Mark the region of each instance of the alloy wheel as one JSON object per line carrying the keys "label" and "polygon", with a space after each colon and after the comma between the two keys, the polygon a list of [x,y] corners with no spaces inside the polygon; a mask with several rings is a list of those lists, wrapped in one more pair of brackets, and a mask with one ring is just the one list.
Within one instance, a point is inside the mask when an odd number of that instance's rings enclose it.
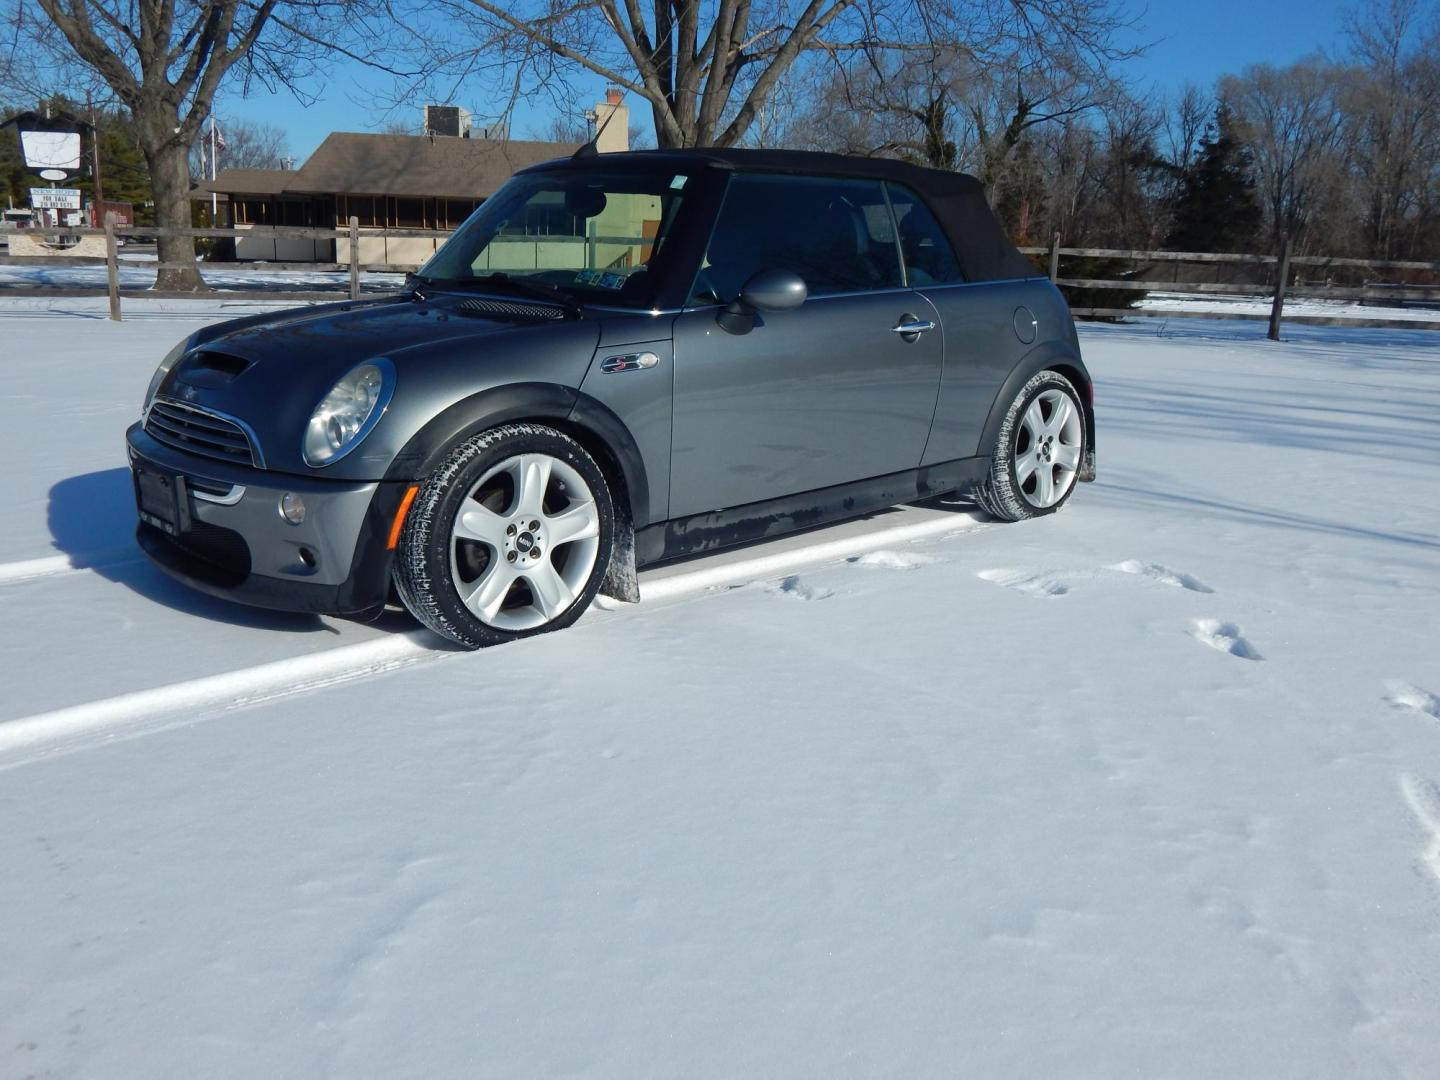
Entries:
{"label": "alloy wheel", "polygon": [[578,471],[564,461],[543,453],[526,453],[507,458],[486,472],[469,490],[456,513],[451,532],[450,557],[452,580],[461,600],[477,619],[496,630],[521,631],[540,627],[563,614],[584,590],[599,556],[600,518],[594,495]]}
{"label": "alloy wheel", "polygon": [[1074,484],[1080,464],[1083,442],[1083,425],[1081,411],[1069,394],[1059,388],[1050,388],[1037,395],[1026,409],[1017,428],[1014,452],[1015,476],[1021,495],[1033,508],[1046,509],[1059,503]]}

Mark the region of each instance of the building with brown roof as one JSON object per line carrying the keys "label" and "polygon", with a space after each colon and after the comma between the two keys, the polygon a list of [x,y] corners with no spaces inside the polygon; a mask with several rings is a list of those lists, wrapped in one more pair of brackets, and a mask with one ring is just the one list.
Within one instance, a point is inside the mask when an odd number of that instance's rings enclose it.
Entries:
{"label": "building with brown roof", "polygon": [[[207,200],[215,192],[227,200],[231,225],[242,230],[256,226],[347,227],[351,217],[357,217],[361,231],[359,258],[362,264],[409,265],[422,264],[442,241],[434,238],[402,238],[382,236],[381,229],[453,230],[514,173],[533,164],[574,153],[579,143],[488,139],[435,135],[406,135],[338,132],[330,134],[299,170],[223,169],[216,180],[202,182],[194,194]],[[257,237],[238,238],[234,257],[241,260],[336,262],[336,241]],[[628,111],[613,90],[598,108],[603,126],[597,146],[602,152],[628,148]]]}

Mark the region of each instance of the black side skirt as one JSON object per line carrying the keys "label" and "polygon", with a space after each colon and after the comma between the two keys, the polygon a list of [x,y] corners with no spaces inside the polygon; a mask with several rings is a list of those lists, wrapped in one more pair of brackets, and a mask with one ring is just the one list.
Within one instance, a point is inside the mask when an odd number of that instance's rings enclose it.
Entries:
{"label": "black side skirt", "polygon": [[717,511],[713,511],[647,526],[636,533],[636,561],[640,567],[701,552],[710,552],[780,536],[856,517],[895,505],[922,500],[949,493],[967,490],[983,480],[990,463],[989,456],[977,456]]}

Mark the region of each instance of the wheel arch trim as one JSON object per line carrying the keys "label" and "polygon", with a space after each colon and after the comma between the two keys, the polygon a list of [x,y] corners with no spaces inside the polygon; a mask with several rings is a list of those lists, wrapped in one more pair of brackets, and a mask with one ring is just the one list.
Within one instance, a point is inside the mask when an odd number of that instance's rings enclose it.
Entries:
{"label": "wheel arch trim", "polygon": [[977,452],[987,455],[995,444],[1009,406],[1028,381],[1043,370],[1055,370],[1073,383],[1079,393],[1084,414],[1087,454],[1094,454],[1095,430],[1093,406],[1093,381],[1078,352],[1063,342],[1051,341],[1040,345],[1030,351],[1015,365],[992,401]]}
{"label": "wheel arch trim", "polygon": [[637,526],[650,523],[646,467],[635,440],[621,419],[602,403],[567,386],[539,382],[508,384],[480,391],[449,406],[426,423],[406,444],[389,465],[385,479],[408,482],[418,481],[432,472],[455,443],[500,424],[527,421],[547,423],[580,442],[607,474],[616,473],[625,487],[624,496],[630,514]]}

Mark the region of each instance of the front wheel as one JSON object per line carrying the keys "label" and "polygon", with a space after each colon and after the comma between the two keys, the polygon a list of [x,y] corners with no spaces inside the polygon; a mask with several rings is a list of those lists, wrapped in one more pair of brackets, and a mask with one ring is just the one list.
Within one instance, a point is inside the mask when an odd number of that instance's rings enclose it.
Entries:
{"label": "front wheel", "polygon": [[1043,370],[1030,379],[1011,402],[1004,417],[992,453],[991,468],[976,493],[977,502],[992,516],[1008,521],[1018,521],[1058,511],[1071,496],[1085,453],[1085,426],[1083,409],[1073,383],[1055,370]]}
{"label": "front wheel", "polygon": [[394,578],[403,604],[422,624],[468,648],[477,648],[568,626],[578,618],[597,593],[608,565],[614,531],[613,503],[603,473],[583,447],[559,431],[536,424],[514,424],[493,428],[458,444],[422,486],[409,513],[397,545]]}

